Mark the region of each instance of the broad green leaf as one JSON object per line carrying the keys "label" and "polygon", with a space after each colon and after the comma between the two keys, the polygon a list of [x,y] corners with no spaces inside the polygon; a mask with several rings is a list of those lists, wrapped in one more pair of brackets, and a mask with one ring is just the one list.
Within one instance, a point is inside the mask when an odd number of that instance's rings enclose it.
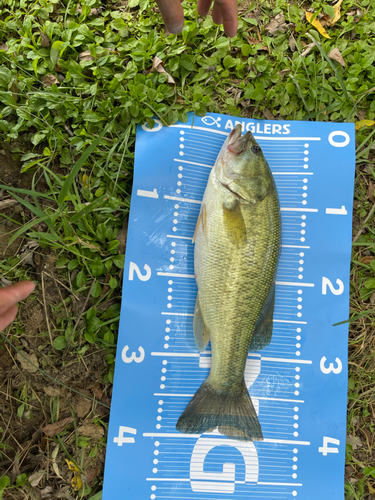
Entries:
{"label": "broad green leaf", "polygon": [[118,282],[117,279],[112,276],[111,277],[108,284],[109,284],[110,288],[114,289],[115,288],[118,286]]}
{"label": "broad green leaf", "polygon": [[67,341],[65,337],[66,336],[60,336],[56,338],[55,338],[53,342],[53,347],[57,350],[61,350],[65,349],[66,345],[67,345]]}
{"label": "broad green leaf", "polygon": [[60,51],[61,49],[64,44],[64,42],[60,41],[56,41],[52,44],[50,52],[50,58],[53,65],[56,65],[60,56]]}
{"label": "broad green leaf", "polygon": [[76,279],[76,283],[78,288],[80,288],[86,284],[87,280],[84,270],[82,270],[77,274]]}
{"label": "broad green leaf", "polygon": [[91,293],[92,297],[97,298],[99,297],[102,291],[102,287],[101,287],[100,283],[96,282],[95,283],[92,288]]}
{"label": "broad green leaf", "polygon": [[37,70],[38,62],[40,58],[38,57],[37,57],[33,60],[32,65],[34,72],[36,78],[38,78],[38,74]]}

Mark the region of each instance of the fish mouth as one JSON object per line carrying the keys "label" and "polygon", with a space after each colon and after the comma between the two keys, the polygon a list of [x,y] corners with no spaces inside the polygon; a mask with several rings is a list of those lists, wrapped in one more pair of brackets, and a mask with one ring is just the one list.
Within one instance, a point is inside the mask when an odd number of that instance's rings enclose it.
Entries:
{"label": "fish mouth", "polygon": [[245,134],[241,136],[242,129],[241,125],[237,125],[232,131],[229,137],[227,146],[228,150],[235,154],[239,154],[243,152],[246,148],[249,142],[249,141],[253,139],[252,133],[249,131],[245,133]]}

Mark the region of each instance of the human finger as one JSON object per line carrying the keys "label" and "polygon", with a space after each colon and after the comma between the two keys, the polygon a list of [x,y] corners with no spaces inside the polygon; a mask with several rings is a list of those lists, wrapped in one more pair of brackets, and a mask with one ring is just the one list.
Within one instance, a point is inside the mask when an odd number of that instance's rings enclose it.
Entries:
{"label": "human finger", "polygon": [[8,325],[12,323],[14,320],[17,314],[18,309],[17,305],[13,305],[2,314],[0,316],[0,332],[5,329]]}
{"label": "human finger", "polygon": [[[238,26],[237,3],[237,0],[216,0],[213,8],[213,12],[212,17],[215,24],[223,24],[225,32],[228,36],[233,37],[236,35]],[[203,17],[207,15],[211,6],[211,0],[198,0],[198,4],[197,7],[199,15]]]}
{"label": "human finger", "polygon": [[238,25],[237,0],[216,0],[214,5],[213,12],[213,21],[217,24],[223,23],[224,29],[226,34],[230,37],[236,36]]}
{"label": "human finger", "polygon": [[184,15],[180,0],[156,0],[162,16],[166,29],[171,33],[176,34],[181,32],[183,28],[184,24]]}
{"label": "human finger", "polygon": [[212,2],[212,0],[198,0],[197,9],[199,15],[203,17],[205,17],[208,13],[210,9]]}
{"label": "human finger", "polygon": [[35,286],[33,282],[29,281],[22,281],[15,284],[0,289],[0,318],[8,310],[18,302],[24,299],[34,290]]}

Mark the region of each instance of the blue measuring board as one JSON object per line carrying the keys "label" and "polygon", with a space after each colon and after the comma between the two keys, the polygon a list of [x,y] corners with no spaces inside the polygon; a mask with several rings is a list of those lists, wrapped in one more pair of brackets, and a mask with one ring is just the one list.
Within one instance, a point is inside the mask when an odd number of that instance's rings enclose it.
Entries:
{"label": "blue measuring board", "polygon": [[[133,192],[129,221],[121,313],[103,492],[103,500],[177,499],[196,500],[294,499],[309,500],[344,499],[344,469],[346,428],[348,324],[332,325],[348,318],[353,193],[355,161],[354,124],[249,120],[214,114],[202,117],[189,116],[189,121],[166,128],[157,122],[153,130],[139,126],[137,133]],[[197,290],[194,275],[194,247],[192,239],[209,173],[225,139],[238,121],[245,130],[252,131],[272,169],[280,198],[282,222],[282,249],[276,281],[276,299],[272,343],[262,351],[249,353],[244,376],[263,430],[264,441],[255,443],[229,439],[216,432],[185,435],[174,430],[177,420],[210,370],[210,345],[200,354],[193,343],[193,314]]]}

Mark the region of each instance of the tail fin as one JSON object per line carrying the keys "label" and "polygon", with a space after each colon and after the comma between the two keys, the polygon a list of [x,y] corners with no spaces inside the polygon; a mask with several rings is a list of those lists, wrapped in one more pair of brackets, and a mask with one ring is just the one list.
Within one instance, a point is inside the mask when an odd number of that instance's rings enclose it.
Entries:
{"label": "tail fin", "polygon": [[258,441],[263,440],[263,436],[259,421],[244,381],[244,379],[237,390],[217,390],[206,380],[201,386],[178,421],[176,427],[177,430],[183,433],[202,433],[218,427],[220,432],[228,437],[248,441]]}

